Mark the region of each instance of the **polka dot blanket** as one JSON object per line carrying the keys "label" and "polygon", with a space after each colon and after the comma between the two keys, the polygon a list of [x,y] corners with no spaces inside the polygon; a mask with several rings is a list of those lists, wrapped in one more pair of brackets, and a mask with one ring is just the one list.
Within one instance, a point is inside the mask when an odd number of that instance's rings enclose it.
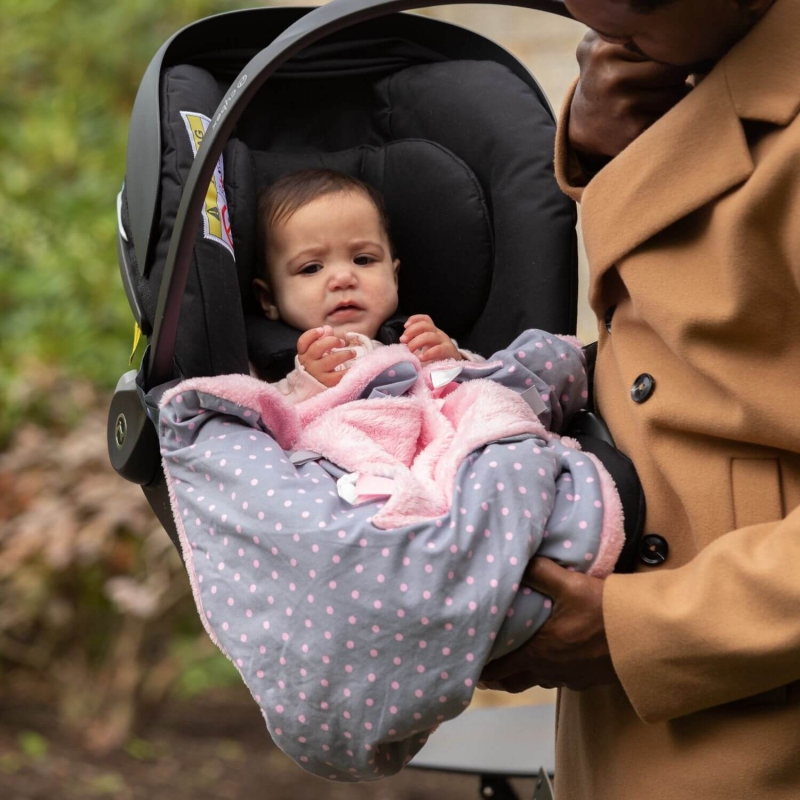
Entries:
{"label": "polka dot blanket", "polygon": [[484,664],[527,642],[548,618],[551,600],[519,585],[527,562],[537,552],[570,568],[602,576],[612,571],[624,540],[621,505],[613,482],[596,458],[557,433],[588,397],[583,355],[576,340],[529,330],[485,363],[443,362],[423,366],[403,345],[384,347],[355,362],[337,386],[293,407],[270,385],[245,375],[187,380],[165,393],[160,404],[159,433],[172,507],[197,608],[210,637],[235,665],[260,707],[274,741],[303,768],[333,781],[375,780],[398,772],[441,722],[459,715],[469,704]]}

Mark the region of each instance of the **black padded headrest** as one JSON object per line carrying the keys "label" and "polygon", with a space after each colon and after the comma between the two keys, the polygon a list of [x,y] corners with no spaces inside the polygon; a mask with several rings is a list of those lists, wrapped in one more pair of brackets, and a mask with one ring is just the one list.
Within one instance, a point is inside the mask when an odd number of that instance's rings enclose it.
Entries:
{"label": "black padded headrest", "polygon": [[[390,142],[383,146],[363,146],[335,153],[305,154],[251,153],[253,166],[240,171],[235,178],[239,207],[232,216],[234,239],[237,243],[253,239],[257,222],[255,215],[244,209],[243,197],[255,204],[255,186],[267,186],[287,173],[310,167],[335,169],[355,176],[380,190],[385,198],[394,243],[400,262],[400,314],[427,313],[434,315],[438,326],[457,338],[467,335],[485,306],[494,260],[491,222],[481,186],[469,166],[437,143],[417,139]],[[276,358],[295,346],[295,340],[285,339],[282,327],[247,319],[248,345],[250,355],[262,373],[269,373],[268,350],[260,340],[274,337]],[[251,277],[260,267],[258,255],[254,261],[238,260],[238,271],[243,297],[249,298]],[[254,303],[245,303],[245,312],[261,316]],[[240,167],[247,163],[240,153],[236,154]]]}

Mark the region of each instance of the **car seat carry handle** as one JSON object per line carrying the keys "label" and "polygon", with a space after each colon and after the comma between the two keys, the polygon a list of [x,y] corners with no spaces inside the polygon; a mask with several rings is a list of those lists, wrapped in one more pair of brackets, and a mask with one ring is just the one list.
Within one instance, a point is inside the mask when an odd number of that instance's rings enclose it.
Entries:
{"label": "car seat carry handle", "polygon": [[[249,102],[269,76],[299,51],[321,39],[358,23],[406,10],[452,4],[452,0],[335,0],[303,16],[249,61],[231,85],[225,97],[216,109],[189,173],[178,210],[161,281],[151,343],[151,355],[145,377],[145,390],[173,379],[173,358],[180,311],[196,235],[207,188],[218,160],[236,124]],[[505,0],[501,3],[491,0],[476,0],[480,3],[516,6],[571,17],[562,0]]]}

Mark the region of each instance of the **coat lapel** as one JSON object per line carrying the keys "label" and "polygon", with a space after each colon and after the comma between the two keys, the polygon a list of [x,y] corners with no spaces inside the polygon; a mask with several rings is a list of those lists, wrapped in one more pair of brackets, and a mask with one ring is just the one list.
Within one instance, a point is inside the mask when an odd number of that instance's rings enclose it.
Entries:
{"label": "coat lapel", "polygon": [[592,275],[591,301],[593,305],[601,277],[610,266],[657,233],[747,179],[754,168],[743,129],[735,108],[724,73],[718,67],[681,102],[640,136],[596,175],[586,188],[582,199],[584,240]]}
{"label": "coat lapel", "polygon": [[721,63],[726,72],[731,93],[738,115],[743,119],[757,120],[785,127],[796,117],[800,108],[800,4],[795,0],[776,0],[775,4],[749,35],[742,40]]}

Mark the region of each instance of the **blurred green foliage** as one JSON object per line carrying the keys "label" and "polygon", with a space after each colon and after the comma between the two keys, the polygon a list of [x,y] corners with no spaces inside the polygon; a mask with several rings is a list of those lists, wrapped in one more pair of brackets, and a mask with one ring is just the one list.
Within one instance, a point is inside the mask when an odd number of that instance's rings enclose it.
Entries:
{"label": "blurred green foliage", "polygon": [[38,759],[42,758],[47,754],[48,748],[48,744],[46,739],[38,733],[31,731],[23,731],[18,736],[18,741],[20,749],[24,754],[32,758]]}
{"label": "blurred green foliage", "polygon": [[152,55],[175,30],[206,15],[258,3],[244,0],[127,0],[123,3],[109,3],[104,0],[3,0],[0,30],[0,80],[4,89],[0,95],[0,448],[22,416],[39,417],[36,393],[29,388],[39,370],[53,370],[89,379],[98,386],[112,386],[126,368],[132,340],[133,318],[128,309],[117,268],[115,202],[124,175],[125,149],[131,108],[141,78]]}
{"label": "blurred green foliage", "polygon": [[198,655],[195,641],[187,636],[183,638],[175,637],[170,643],[173,656],[181,666],[180,673],[174,689],[182,697],[193,697],[215,688],[241,685],[241,678],[234,665],[218,651],[211,651],[204,657]]}

